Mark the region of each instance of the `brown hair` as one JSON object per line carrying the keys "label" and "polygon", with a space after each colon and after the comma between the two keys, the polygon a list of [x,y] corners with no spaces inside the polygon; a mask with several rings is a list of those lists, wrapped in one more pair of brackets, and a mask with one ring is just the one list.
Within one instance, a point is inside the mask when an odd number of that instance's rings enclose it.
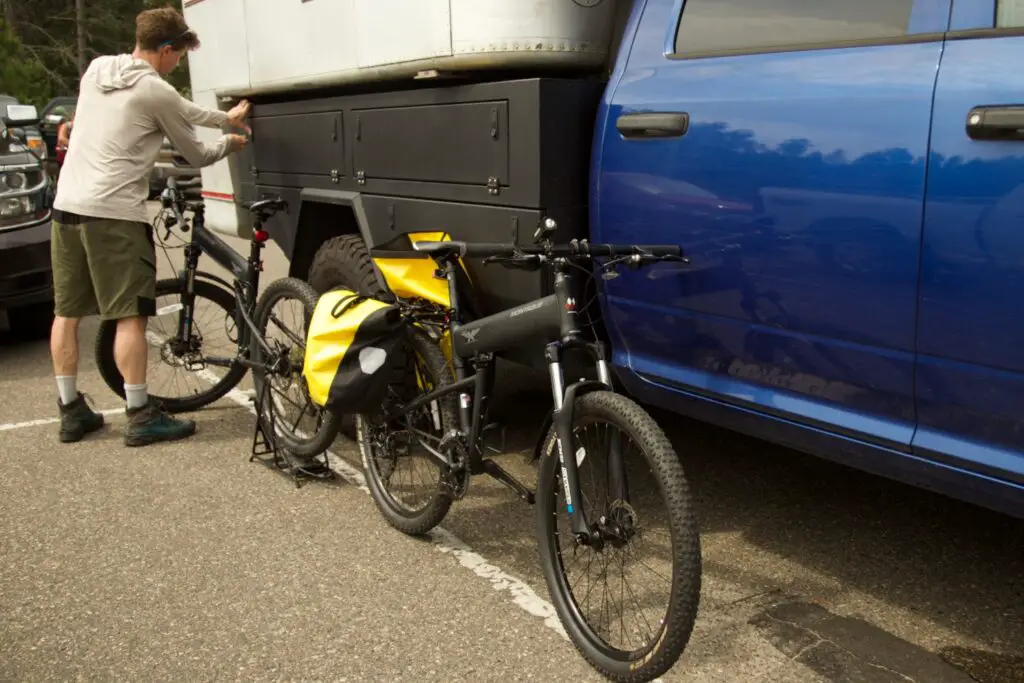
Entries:
{"label": "brown hair", "polygon": [[189,29],[182,14],[170,6],[147,10],[138,14],[136,18],[136,44],[142,49],[148,51],[155,51],[167,43],[176,51],[193,50],[199,47],[200,42],[196,33]]}

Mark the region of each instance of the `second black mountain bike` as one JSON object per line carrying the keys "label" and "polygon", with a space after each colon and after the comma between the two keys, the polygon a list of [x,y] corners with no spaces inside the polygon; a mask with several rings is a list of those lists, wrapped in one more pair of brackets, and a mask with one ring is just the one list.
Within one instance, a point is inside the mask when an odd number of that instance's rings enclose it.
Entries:
{"label": "second black mountain bike", "polygon": [[[380,512],[391,525],[408,534],[424,534],[443,521],[453,501],[465,497],[472,475],[489,474],[536,507],[536,533],[543,573],[556,611],[572,642],[592,666],[615,681],[649,681],[665,672],[677,661],[689,640],[697,614],[701,580],[701,552],[693,502],[679,457],[655,420],[634,401],[614,391],[603,343],[586,340],[579,325],[573,266],[598,260],[605,272],[624,264],[634,268],[665,261],[684,261],[678,246],[588,244],[584,241],[555,246],[548,240],[556,226],[548,219],[537,232],[534,245],[422,242],[413,247],[433,257],[450,291],[450,309],[444,310],[412,300],[398,303],[412,319],[408,347],[409,369],[378,414],[357,416],[358,443],[369,491]],[[496,354],[546,338],[545,349],[553,406],[538,435],[534,456],[541,461],[536,492],[488,456],[484,436]],[[547,266],[554,275],[554,293],[525,304],[462,324],[457,276],[461,258],[482,258],[484,262],[531,270]],[[596,366],[597,379],[565,383],[562,357],[569,351],[587,351]],[[612,609],[629,607],[633,616],[611,623]],[[451,336],[449,359],[438,342]],[[489,525],[499,529],[503,520],[496,516]]]}

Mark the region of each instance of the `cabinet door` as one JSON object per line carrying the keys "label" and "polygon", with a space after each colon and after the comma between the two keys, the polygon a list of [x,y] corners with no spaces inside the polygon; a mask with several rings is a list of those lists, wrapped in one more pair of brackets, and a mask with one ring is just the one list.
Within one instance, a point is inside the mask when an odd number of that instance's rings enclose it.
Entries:
{"label": "cabinet door", "polygon": [[919,454],[1024,485],[1024,197],[1024,74],[1017,66],[1024,57],[1024,37],[1011,35],[1024,26],[1024,1],[1001,0],[996,13],[989,2],[984,25],[966,24],[971,29],[988,28],[983,35],[952,31],[946,45],[937,80],[924,230],[918,338],[919,364],[916,381],[919,427],[913,446]]}
{"label": "cabinet door", "polygon": [[693,260],[689,269],[672,271],[668,266],[626,274],[607,283],[606,318],[616,345],[616,364],[661,387],[674,387],[908,451],[915,423],[913,383],[918,274],[931,101],[950,5],[944,0],[821,0],[813,4],[788,0],[686,0],[680,15],[674,0],[648,0],[627,60],[607,107],[596,182],[595,239],[605,242],[680,243]]}

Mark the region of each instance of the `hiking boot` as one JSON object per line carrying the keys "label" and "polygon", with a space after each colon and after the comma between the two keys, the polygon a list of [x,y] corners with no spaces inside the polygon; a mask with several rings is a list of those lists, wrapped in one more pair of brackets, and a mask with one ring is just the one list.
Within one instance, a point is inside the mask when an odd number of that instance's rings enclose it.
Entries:
{"label": "hiking boot", "polygon": [[194,434],[196,430],[196,423],[192,420],[184,420],[173,418],[168,414],[155,402],[150,398],[147,404],[141,407],[133,409],[126,409],[127,423],[124,429],[124,441],[126,446],[134,447],[186,438]]}
{"label": "hiking boot", "polygon": [[84,395],[79,391],[76,398],[69,405],[64,405],[58,397],[58,403],[60,418],[60,428],[59,437],[61,442],[66,443],[76,442],[82,439],[85,435],[101,428],[104,424],[104,415],[94,412],[87,404]]}

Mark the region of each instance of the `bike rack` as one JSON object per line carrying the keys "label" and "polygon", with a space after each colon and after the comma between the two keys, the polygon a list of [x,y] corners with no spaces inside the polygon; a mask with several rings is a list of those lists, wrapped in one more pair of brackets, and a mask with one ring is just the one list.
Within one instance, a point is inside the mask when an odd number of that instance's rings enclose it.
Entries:
{"label": "bike rack", "polygon": [[[278,445],[276,437],[276,413],[274,401],[268,399],[270,378],[266,377],[259,396],[249,398],[255,404],[256,416],[250,462],[256,461],[271,469],[291,478],[298,489],[306,480],[333,480],[336,475],[329,466],[326,452],[318,454],[311,459],[315,461],[315,467],[310,467],[308,463],[297,462],[292,454],[286,449]],[[269,404],[268,419],[264,417],[263,406]]]}

